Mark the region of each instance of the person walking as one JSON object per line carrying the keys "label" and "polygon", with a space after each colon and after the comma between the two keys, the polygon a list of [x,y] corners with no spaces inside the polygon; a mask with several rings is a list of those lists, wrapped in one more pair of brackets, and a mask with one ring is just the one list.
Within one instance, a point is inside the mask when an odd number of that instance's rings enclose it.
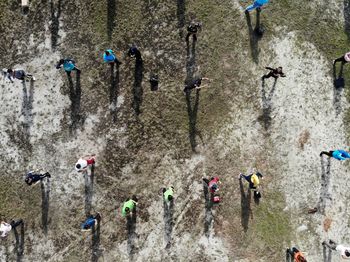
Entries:
{"label": "person walking", "polygon": [[168,188],[163,188],[162,190],[164,199],[166,202],[170,202],[173,201],[174,188],[175,187],[171,186]]}
{"label": "person walking", "polygon": [[74,60],[70,59],[60,59],[57,64],[56,67],[56,69],[59,69],[63,67],[63,68],[67,74],[69,74],[74,70],[78,72],[79,74],[81,71],[81,70],[77,68]]}
{"label": "person walking", "polygon": [[50,179],[51,175],[50,176],[49,172],[47,172],[43,174],[37,173],[33,171],[29,171],[26,175],[25,181],[29,186],[33,184],[35,185],[36,184],[43,180],[45,177],[49,177]]}
{"label": "person walking", "polygon": [[268,3],[270,1],[268,0],[254,0],[253,4],[249,5],[245,10],[246,14],[247,13],[255,9],[256,9],[260,10],[262,6]]}
{"label": "person walking", "polygon": [[91,215],[86,219],[84,223],[82,223],[81,228],[82,231],[90,231],[92,228],[93,227],[99,223],[101,219],[101,216],[99,212],[97,212],[96,215]]}
{"label": "person walking", "polygon": [[337,150],[333,151],[322,151],[320,154],[321,157],[324,154],[330,157],[332,157],[338,160],[347,160],[345,159],[350,158],[350,153],[344,150]]}
{"label": "person walking", "polygon": [[189,42],[189,39],[191,35],[192,35],[194,43],[196,40],[197,42],[197,33],[199,29],[201,29],[202,24],[200,22],[196,22],[192,21],[191,22],[187,27],[187,32],[188,32],[185,39],[186,39],[186,42]]}
{"label": "person walking", "polygon": [[7,236],[10,231],[23,223],[23,221],[24,220],[20,219],[16,221],[13,220],[9,223],[7,223],[3,221],[1,221],[0,226],[0,237],[4,238],[7,237]]}
{"label": "person walking", "polygon": [[341,62],[343,64],[350,62],[350,52],[348,52],[346,53],[342,56],[338,58],[333,61],[333,65],[336,65],[337,62]]}
{"label": "person walking", "polygon": [[85,172],[87,170],[88,166],[91,166],[95,164],[95,156],[93,153],[92,155],[88,155],[80,158],[79,159],[75,165],[75,168],[77,172]]}
{"label": "person walking", "polygon": [[111,64],[118,63],[116,64],[121,64],[117,58],[117,57],[114,53],[112,49],[108,49],[104,52],[103,57],[103,59],[105,63]]}
{"label": "person walking", "polygon": [[259,172],[254,172],[247,176],[242,173],[239,174],[239,179],[245,178],[246,181],[249,182],[249,188],[257,192],[258,192],[257,189],[259,186],[260,182],[260,178],[263,179],[263,175]]}
{"label": "person walking", "polygon": [[136,209],[137,201],[136,199],[127,199],[124,203],[122,209],[122,216],[125,217],[130,214],[132,214],[132,212]]}
{"label": "person walking", "polygon": [[296,247],[292,247],[290,250],[289,247],[286,251],[286,255],[289,259],[288,258],[288,262],[291,262],[292,260],[292,258],[294,262],[307,262],[306,258],[305,257],[302,253],[302,252],[297,249]]}
{"label": "person walking", "polygon": [[197,89],[198,90],[202,88],[202,87],[206,87],[208,85],[201,86],[203,80],[207,81],[211,81],[211,79],[204,77],[200,77],[196,78],[191,82],[188,84],[186,84],[184,90],[183,89],[184,94],[185,94],[193,89]]}
{"label": "person walking", "polygon": [[336,244],[333,240],[329,240],[328,244],[325,240],[324,242],[323,240],[322,245],[331,249],[331,250],[335,250],[338,251],[343,259],[350,259],[350,247],[345,247],[344,245],[340,245]]}
{"label": "person walking", "polygon": [[266,67],[264,68],[269,70],[271,71],[267,74],[263,75],[262,79],[268,78],[272,77],[276,79],[281,76],[282,77],[286,77],[286,76],[282,71],[282,67],[275,68],[275,69],[270,67]]}
{"label": "person walking", "polygon": [[23,70],[19,69],[8,69],[4,68],[3,71],[4,76],[12,82],[10,83],[14,83],[14,79],[17,79],[22,81],[23,83],[27,78],[27,80],[34,81],[37,79],[32,75],[33,74],[27,73]]}

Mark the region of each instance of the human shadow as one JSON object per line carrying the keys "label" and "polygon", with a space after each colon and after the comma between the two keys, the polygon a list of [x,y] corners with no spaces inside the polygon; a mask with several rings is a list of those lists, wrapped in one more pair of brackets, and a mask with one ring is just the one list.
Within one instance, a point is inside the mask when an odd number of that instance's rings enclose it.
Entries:
{"label": "human shadow", "polygon": [[80,115],[81,95],[81,89],[80,72],[76,70],[76,81],[75,86],[70,72],[67,72],[67,76],[69,85],[69,97],[71,101],[71,119],[70,130],[72,134],[75,131],[82,119]]}
{"label": "human shadow", "polygon": [[264,78],[262,78],[262,87],[261,91],[262,97],[262,104],[263,110],[262,115],[258,117],[258,121],[263,123],[263,125],[266,131],[270,128],[272,121],[271,115],[272,109],[272,99],[275,92],[277,82],[277,78],[275,79],[273,84],[272,87],[269,92],[267,92],[265,85],[266,85]]}
{"label": "human shadow", "polygon": [[[327,246],[323,246],[323,262],[331,262],[332,260],[332,251],[331,249],[326,247]],[[328,250],[328,255],[327,252],[327,248]]]}
{"label": "human shadow", "polygon": [[[119,63],[111,63],[110,66],[110,82],[111,80],[110,89],[110,108],[113,122],[115,123],[117,120],[117,101],[119,93],[119,83],[120,79],[119,78]],[[115,71],[114,69],[115,67]]]}
{"label": "human shadow", "polygon": [[107,0],[107,32],[108,40],[110,41],[112,37],[113,31],[115,27],[116,23],[115,24],[116,14],[116,0]]}
{"label": "human shadow", "polygon": [[213,220],[212,207],[213,206],[211,192],[210,194],[208,186],[203,180],[203,188],[205,203],[205,209],[204,226],[204,230],[205,236],[209,238],[210,234],[210,228],[212,224]]}
{"label": "human shadow", "polygon": [[171,246],[171,242],[172,238],[171,236],[173,229],[173,216],[174,202],[173,200],[169,202],[169,204],[163,199],[163,212],[165,227],[165,233],[166,249],[170,248]]}
{"label": "human shadow", "polygon": [[92,207],[93,188],[94,184],[94,174],[95,176],[94,169],[95,168],[94,163],[91,167],[89,176],[88,171],[84,173],[85,187],[85,214],[87,218],[91,213]]}
{"label": "human shadow", "polygon": [[186,42],[186,77],[185,84],[190,84],[193,80],[196,67],[196,41],[193,41],[192,39],[192,43],[191,48],[189,42],[190,41]]}
{"label": "human shadow", "polygon": [[344,0],[344,11],[343,9],[344,16],[344,20],[345,24],[344,26],[344,30],[348,38],[348,42],[350,39],[350,0]]}
{"label": "human shadow", "polygon": [[177,0],[177,24],[179,31],[180,36],[182,39],[183,35],[183,28],[185,24],[185,15],[186,5],[185,0]]}
{"label": "human shadow", "polygon": [[50,179],[49,177],[46,177],[46,185],[45,185],[43,180],[41,183],[42,203],[42,226],[44,234],[47,235],[48,231],[48,223],[49,205],[49,199],[51,186]]}
{"label": "human shadow", "polygon": [[241,202],[241,224],[243,228],[244,232],[247,232],[249,223],[249,220],[252,214],[251,205],[251,191],[252,190],[248,189],[247,193],[245,193],[242,179],[241,178],[239,182],[240,184]]}
{"label": "human shadow", "polygon": [[92,230],[92,256],[91,261],[93,262],[97,262],[100,256],[101,256],[100,241],[100,226],[101,218],[97,219],[97,226],[93,225]]}
{"label": "human shadow", "polygon": [[330,177],[331,159],[329,156],[327,159],[327,163],[325,163],[324,158],[323,156],[320,156],[321,166],[321,185],[319,202],[318,203],[317,208],[320,212],[320,213],[324,215],[325,213],[326,202],[328,198],[328,200],[332,200],[331,195],[329,191],[330,185]]}
{"label": "human shadow", "polygon": [[126,223],[128,239],[127,240],[127,249],[129,256],[130,261],[133,261],[134,254],[136,253],[135,250],[136,229],[137,212],[136,207],[136,205],[134,209],[132,213],[133,214],[127,215],[127,225]]}
{"label": "human shadow", "polygon": [[335,63],[333,66],[333,86],[334,84],[333,93],[334,93],[333,104],[335,108],[336,116],[338,116],[341,112],[342,108],[341,103],[341,99],[344,87],[345,87],[345,81],[343,77],[343,73],[344,63],[341,63],[341,67],[340,68],[338,76]]}
{"label": "human shadow", "polygon": [[17,229],[17,225],[13,226],[13,230],[15,238],[15,246],[14,251],[16,255],[16,260],[17,262],[21,262],[23,257],[24,251],[24,223],[21,219],[19,224],[20,228],[20,233],[18,233]]}
{"label": "human shadow", "polygon": [[261,29],[260,20],[260,9],[256,9],[256,23],[255,28],[253,28],[249,12],[245,12],[248,29],[251,54],[253,60],[257,65],[259,61],[259,52],[258,41],[262,38],[263,32]]}
{"label": "human shadow", "polygon": [[[54,51],[56,49],[58,41],[59,36],[58,34],[60,25],[59,21],[61,14],[61,12],[62,0],[56,0],[58,1],[52,0],[50,0],[50,4],[51,20],[50,28],[51,36],[51,47]],[[56,9],[54,2],[57,2]]]}
{"label": "human shadow", "polygon": [[32,115],[34,96],[34,81],[30,80],[30,85],[29,90],[27,90],[26,81],[23,81],[23,87],[22,92],[23,90],[23,95],[22,107],[21,112],[24,118],[23,124],[23,128],[27,142],[25,143],[30,144],[30,129],[33,123],[33,113]]}
{"label": "human shadow", "polygon": [[143,61],[141,55],[140,56],[136,56],[135,65],[134,77],[133,92],[133,99],[132,106],[134,109],[136,115],[138,116],[141,112],[141,108],[143,92],[142,82],[143,78]]}

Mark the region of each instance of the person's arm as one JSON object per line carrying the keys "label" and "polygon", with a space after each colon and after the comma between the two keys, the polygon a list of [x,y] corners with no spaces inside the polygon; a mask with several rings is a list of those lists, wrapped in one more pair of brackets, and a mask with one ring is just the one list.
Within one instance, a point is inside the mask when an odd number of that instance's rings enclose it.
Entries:
{"label": "person's arm", "polygon": [[274,70],[274,69],[270,67],[265,67],[265,69],[272,70],[270,71]]}
{"label": "person's arm", "polygon": [[286,74],[282,72],[280,74],[281,77],[286,77]]}
{"label": "person's arm", "polygon": [[137,202],[131,199],[131,200],[135,205],[139,204]]}
{"label": "person's arm", "polygon": [[261,178],[263,178],[263,176],[260,172],[256,172],[257,176]]}
{"label": "person's arm", "polygon": [[12,82],[10,83],[14,83],[13,79],[10,73],[7,73],[7,78]]}

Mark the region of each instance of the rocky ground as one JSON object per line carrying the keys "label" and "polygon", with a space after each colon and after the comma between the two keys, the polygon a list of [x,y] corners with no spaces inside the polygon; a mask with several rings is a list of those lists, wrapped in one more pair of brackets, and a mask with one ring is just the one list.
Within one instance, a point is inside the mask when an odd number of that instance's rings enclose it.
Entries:
{"label": "rocky ground", "polygon": [[[286,247],[297,246],[306,254],[308,261],[327,261],[320,242],[329,238],[341,243],[350,244],[349,231],[347,163],[319,156],[320,151],[347,147],[349,128],[348,91],[344,88],[335,88],[333,83],[341,74],[345,79],[345,88],[350,76],[348,66],[332,68],[332,61],[347,51],[350,32],[350,0],[306,1],[272,0],[258,18],[253,11],[248,18],[243,11],[250,1],[236,0],[189,0],[105,1],[31,0],[29,14],[23,16],[17,1],[2,0],[0,4],[0,51],[2,67],[22,68],[36,76],[37,81],[30,83],[0,81],[0,146],[1,150],[0,219],[22,218],[26,223],[0,243],[0,261],[256,261],[284,261]],[[248,173],[255,167],[264,175],[261,203],[255,203],[247,189],[237,178],[240,172]],[[216,175],[222,179],[220,206],[209,207],[201,178]],[[199,75],[212,78],[209,87],[186,96],[182,91],[185,81]],[[135,194],[140,199],[135,220],[129,222],[119,214],[123,200]],[[53,178],[30,188],[24,184],[24,172],[34,169],[49,171]],[[96,167],[85,176],[74,171],[74,165],[79,157],[91,153],[97,154]],[[82,72],[79,78],[73,71],[71,79],[62,71],[54,69],[56,62],[63,57],[74,58]],[[192,18],[204,23],[197,42],[185,45],[186,26]],[[102,216],[101,224],[91,233],[80,232],[80,224],[88,214],[99,211]],[[175,186],[175,202],[170,212],[163,204],[159,189],[170,185]],[[261,80],[265,66],[283,66],[287,78]],[[108,48],[115,50],[122,64],[112,69],[102,62],[102,52]],[[142,53],[143,62],[127,58],[126,53],[130,44],[136,44]],[[151,91],[149,78],[152,73],[160,75],[159,91]],[[260,38],[254,32],[258,19],[266,30]],[[318,206],[319,212],[309,215],[306,210]],[[339,255],[333,252],[331,261],[340,261]]]}

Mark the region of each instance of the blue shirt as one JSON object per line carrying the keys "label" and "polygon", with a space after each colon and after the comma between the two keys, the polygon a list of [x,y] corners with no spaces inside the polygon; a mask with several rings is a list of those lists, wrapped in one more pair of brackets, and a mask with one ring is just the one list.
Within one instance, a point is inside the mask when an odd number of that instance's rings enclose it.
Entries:
{"label": "blue shirt", "polygon": [[66,72],[68,72],[72,71],[75,67],[74,62],[71,60],[65,60],[63,64],[63,67]]}
{"label": "blue shirt", "polygon": [[104,62],[109,62],[107,63],[112,62],[114,62],[116,58],[112,50],[110,48],[109,50],[105,50],[109,52],[109,56],[108,54],[107,56],[105,52],[103,55]]}
{"label": "blue shirt", "polygon": [[88,218],[81,226],[82,229],[90,229],[93,225],[94,227],[95,221],[95,219],[93,218]]}
{"label": "blue shirt", "polygon": [[346,158],[350,158],[350,154],[344,150],[335,150],[332,154],[333,157],[339,160],[345,160]]}

